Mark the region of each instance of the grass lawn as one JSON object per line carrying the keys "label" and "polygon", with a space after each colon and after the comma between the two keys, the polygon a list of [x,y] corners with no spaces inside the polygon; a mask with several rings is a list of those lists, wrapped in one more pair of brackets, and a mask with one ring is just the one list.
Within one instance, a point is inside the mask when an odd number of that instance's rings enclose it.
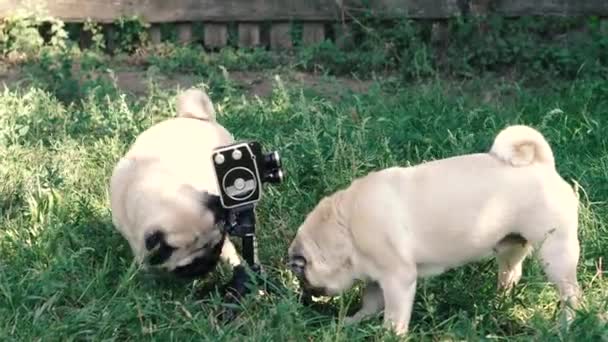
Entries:
{"label": "grass lawn", "polygon": [[419,282],[409,337],[413,340],[459,340],[608,341],[608,275],[604,270],[608,261],[608,117],[608,81],[585,79],[568,82],[556,81],[534,86],[493,76],[465,82],[434,80],[417,83],[402,83],[386,78],[370,83],[364,91],[353,91],[329,79],[320,79],[323,88],[276,81],[267,97],[244,96],[245,92],[227,79],[214,79],[209,91],[219,110],[219,120],[240,139],[258,139],[267,148],[281,151],[288,177],[280,187],[266,187],[265,197],[258,207],[260,258],[276,281],[290,289],[272,296],[246,299],[239,319],[223,326],[212,315],[221,304],[217,292],[203,297],[200,289],[229,277],[229,271],[222,267],[210,279],[189,283],[154,278],[135,269],[127,244],[111,224],[107,186],[113,165],[141,130],[174,114],[175,88],[154,86],[145,95],[129,96],[111,86],[87,92],[81,101],[65,104],[46,91],[25,85],[0,92],[0,341],[126,340],[187,341],[192,340],[313,341],[391,340],[395,338],[381,328],[381,316],[354,327],[343,327],[343,316],[357,308],[359,291],[357,287],[340,298],[326,299],[320,312],[299,304],[294,280],[284,266],[287,248],[299,224],[320,198],[348,184],[353,178],[383,167],[414,164],[433,159],[488,150],[496,133],[508,123],[525,123],[540,129],[553,147],[559,171],[566,180],[579,183],[582,203],[579,234],[582,247],[578,276],[585,294],[584,306],[569,331],[561,331],[555,316],[559,298],[534,259],[525,262],[523,279],[510,296],[496,296],[496,266],[493,260],[477,263]]}

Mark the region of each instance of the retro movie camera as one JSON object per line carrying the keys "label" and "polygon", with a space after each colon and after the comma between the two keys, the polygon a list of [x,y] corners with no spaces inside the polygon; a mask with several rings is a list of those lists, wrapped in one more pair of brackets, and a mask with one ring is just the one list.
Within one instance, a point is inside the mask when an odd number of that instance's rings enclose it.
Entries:
{"label": "retro movie camera", "polygon": [[255,205],[262,198],[263,183],[277,184],[283,182],[284,174],[279,153],[275,151],[264,154],[261,145],[254,141],[236,143],[216,148],[212,155],[212,161],[216,175],[222,207],[226,210],[226,229],[230,235],[241,237],[243,241],[243,256],[253,270],[259,271],[259,267],[257,263],[257,249],[255,243]]}

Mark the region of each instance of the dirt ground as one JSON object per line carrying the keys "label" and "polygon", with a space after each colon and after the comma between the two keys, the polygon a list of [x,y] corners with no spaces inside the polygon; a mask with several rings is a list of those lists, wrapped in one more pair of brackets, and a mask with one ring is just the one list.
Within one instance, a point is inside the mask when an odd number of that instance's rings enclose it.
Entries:
{"label": "dirt ground", "polygon": [[[343,77],[335,78],[328,78],[322,75],[308,73],[280,70],[282,71],[234,71],[228,73],[228,77],[248,95],[265,97],[270,95],[276,82],[275,75],[280,75],[281,81],[290,86],[299,86],[315,90],[324,94],[331,94],[347,88],[354,92],[366,92],[369,88],[373,81]],[[174,74],[150,73],[146,68],[131,68],[129,69],[120,69],[112,71],[113,76],[120,90],[138,96],[145,96],[148,92],[150,79],[164,89],[187,88],[201,81],[199,77],[186,74]],[[25,86],[28,82],[27,75],[18,67],[0,66],[0,88],[8,87],[10,89],[20,86]],[[108,73],[105,77],[110,77]]]}

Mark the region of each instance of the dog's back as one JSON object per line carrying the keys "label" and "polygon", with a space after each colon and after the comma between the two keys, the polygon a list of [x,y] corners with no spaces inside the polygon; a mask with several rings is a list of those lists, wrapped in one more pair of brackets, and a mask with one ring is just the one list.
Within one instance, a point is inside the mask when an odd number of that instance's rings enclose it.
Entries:
{"label": "dog's back", "polygon": [[[518,128],[517,134],[498,135],[492,152],[466,155],[437,160],[406,168],[395,167],[372,173],[354,182],[348,190],[353,196],[354,208],[364,208],[378,218],[387,217],[409,235],[408,241],[415,241],[415,245],[403,247],[414,249],[425,262],[442,262],[435,257],[466,261],[491,251],[496,242],[511,233],[526,232],[526,237],[533,242],[539,241],[552,229],[575,230],[578,211],[578,199],[572,188],[556,171],[551,150],[542,136],[532,129]],[[472,245],[464,247],[458,241],[472,242]],[[416,246],[428,246],[419,250]]]}
{"label": "dog's back", "polygon": [[154,158],[164,170],[159,170],[171,176],[187,182],[199,189],[209,191],[217,195],[214,175],[211,162],[212,152],[217,147],[233,142],[232,136],[221,126],[215,123],[185,118],[174,118],[162,122],[152,127],[140,135],[125,157],[133,159],[139,159]]}

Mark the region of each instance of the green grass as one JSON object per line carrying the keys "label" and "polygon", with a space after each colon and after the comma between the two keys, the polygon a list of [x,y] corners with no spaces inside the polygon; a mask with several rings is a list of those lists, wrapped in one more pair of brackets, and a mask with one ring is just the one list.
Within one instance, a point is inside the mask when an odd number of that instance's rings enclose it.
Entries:
{"label": "green grass", "polygon": [[174,90],[155,90],[148,97],[135,99],[110,90],[107,97],[96,93],[77,103],[66,104],[45,91],[29,88],[0,92],[0,341],[116,340],[184,340],[319,341],[391,340],[395,337],[381,328],[381,317],[347,329],[340,321],[345,313],[357,309],[358,289],[325,303],[321,313],[299,304],[293,279],[283,266],[288,246],[300,222],[319,199],[371,170],[396,165],[407,165],[438,158],[488,150],[495,134],[508,123],[526,123],[543,131],[553,147],[560,172],[567,180],[581,184],[580,236],[582,247],[579,276],[585,295],[585,305],[569,331],[561,331],[556,319],[557,295],[534,260],[526,261],[523,280],[510,296],[495,295],[496,266],[493,260],[469,265],[419,283],[411,326],[411,340],[459,340],[608,341],[608,326],[599,317],[608,313],[608,275],[597,264],[608,265],[608,134],[608,82],[604,80],[557,81],[533,88],[513,81],[489,78],[461,83],[438,80],[421,83],[400,84],[379,80],[367,93],[357,94],[342,90],[337,97],[278,84],[270,98],[244,98],[241,92],[227,83],[212,86],[211,95],[220,109],[219,120],[240,139],[258,139],[266,147],[281,150],[288,177],[283,185],[268,188],[258,209],[260,257],[275,280],[289,289],[272,296],[246,299],[240,319],[224,326],[213,320],[213,313],[221,305],[217,294],[202,298],[199,291],[214,280],[226,280],[229,275],[223,268],[209,280],[187,283],[157,279],[138,271],[131,262],[130,250],[111,224],[107,187],[113,165],[139,132],[174,113]]}

